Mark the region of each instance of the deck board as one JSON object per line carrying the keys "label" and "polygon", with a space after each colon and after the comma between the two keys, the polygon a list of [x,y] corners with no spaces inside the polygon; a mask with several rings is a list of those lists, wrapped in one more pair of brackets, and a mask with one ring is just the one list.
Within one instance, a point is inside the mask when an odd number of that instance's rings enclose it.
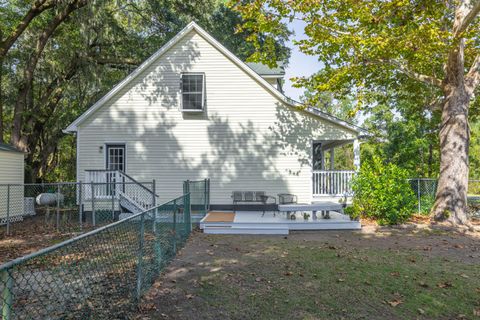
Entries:
{"label": "deck board", "polygon": [[231,212],[209,212],[206,217],[205,216],[204,222],[233,222],[235,218],[235,213]]}

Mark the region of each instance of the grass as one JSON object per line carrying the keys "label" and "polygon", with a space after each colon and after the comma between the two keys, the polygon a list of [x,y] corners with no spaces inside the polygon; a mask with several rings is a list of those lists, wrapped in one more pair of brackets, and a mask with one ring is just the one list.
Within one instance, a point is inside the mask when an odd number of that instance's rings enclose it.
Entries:
{"label": "grass", "polygon": [[[477,264],[460,259],[433,254],[422,249],[396,248],[393,242],[391,246],[377,246],[361,245],[351,246],[339,239],[325,242],[263,237],[209,237],[202,235],[202,241],[206,241],[206,259],[194,263],[187,259],[180,258],[176,263],[189,266],[186,276],[169,279],[168,273],[163,280],[163,285],[168,287],[169,296],[154,292],[151,302],[158,303],[158,309],[169,318],[184,318],[194,314],[203,319],[226,317],[230,319],[408,319],[416,318],[431,319],[475,318],[480,312],[480,272]],[[443,236],[418,233],[418,237],[432,237],[439,240]],[[176,310],[164,306],[175,300]],[[159,314],[154,312],[149,315],[156,319]],[[175,275],[177,266],[173,264],[172,271]],[[199,247],[194,248],[198,255]]]}

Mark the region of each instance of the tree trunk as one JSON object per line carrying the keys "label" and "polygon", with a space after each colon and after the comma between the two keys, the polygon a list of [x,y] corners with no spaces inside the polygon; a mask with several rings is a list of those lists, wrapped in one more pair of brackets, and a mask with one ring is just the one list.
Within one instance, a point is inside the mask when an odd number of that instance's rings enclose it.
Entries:
{"label": "tree trunk", "polygon": [[448,221],[454,224],[468,224],[466,213],[467,195],[469,171],[469,167],[468,156],[470,135],[468,121],[468,110],[470,98],[464,86],[457,86],[446,89],[446,98],[442,113],[442,125],[439,133],[440,143],[440,173],[435,202],[432,210],[435,221]]}

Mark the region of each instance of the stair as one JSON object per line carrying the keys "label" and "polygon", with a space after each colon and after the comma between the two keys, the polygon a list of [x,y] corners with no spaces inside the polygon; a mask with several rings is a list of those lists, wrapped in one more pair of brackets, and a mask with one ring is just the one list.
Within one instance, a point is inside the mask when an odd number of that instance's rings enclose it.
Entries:
{"label": "stair", "polygon": [[208,225],[201,226],[205,234],[248,234],[253,235],[257,234],[268,235],[289,235],[289,229],[287,225],[280,224],[272,225],[264,225],[266,226],[258,225],[227,225],[229,224],[221,225]]}

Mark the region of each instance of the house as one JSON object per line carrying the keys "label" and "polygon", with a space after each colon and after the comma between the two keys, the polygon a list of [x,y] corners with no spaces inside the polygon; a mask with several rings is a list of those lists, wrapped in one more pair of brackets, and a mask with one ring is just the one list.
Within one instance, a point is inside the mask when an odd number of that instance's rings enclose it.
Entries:
{"label": "house", "polygon": [[24,213],[24,192],[23,188],[24,178],[24,153],[7,144],[0,143],[0,225],[6,223],[7,217],[9,221],[21,220]]}
{"label": "house", "polygon": [[127,179],[131,181],[155,181],[160,203],[181,195],[183,180],[210,178],[210,201],[212,209],[227,209],[232,207],[231,193],[235,190],[265,191],[269,195],[288,193],[297,195],[299,202],[309,203],[327,198],[343,196],[349,189],[348,183],[355,171],[335,171],[332,162],[330,168],[325,168],[325,152],[329,149],[333,160],[334,148],[346,144],[353,144],[355,166],[360,165],[359,138],[365,132],[358,127],[313,108],[304,109],[300,104],[289,99],[283,94],[281,84],[284,73],[282,68],[271,69],[260,64],[246,64],[228,50],[193,21],[64,130],[77,136],[77,181],[104,181],[102,170],[122,171],[127,175],[120,177],[115,172],[115,179]]}

